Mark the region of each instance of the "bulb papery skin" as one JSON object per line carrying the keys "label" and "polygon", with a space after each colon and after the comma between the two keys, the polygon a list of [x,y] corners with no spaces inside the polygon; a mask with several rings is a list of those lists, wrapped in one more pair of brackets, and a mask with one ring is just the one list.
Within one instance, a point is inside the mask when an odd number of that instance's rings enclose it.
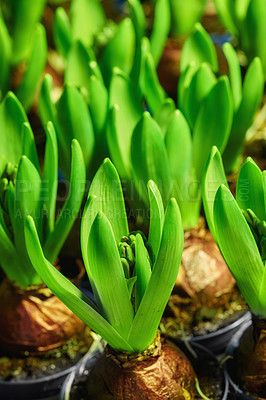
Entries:
{"label": "bulb papery skin", "polygon": [[209,231],[202,229],[197,230],[195,229],[185,234],[185,241],[181,264],[175,288],[175,293],[179,290],[184,291],[188,296],[197,300],[203,305],[209,307],[219,307],[228,301],[227,294],[229,297],[235,285],[235,281]]}
{"label": "bulb papery skin", "polygon": [[241,342],[238,355],[239,365],[239,374],[243,383],[244,390],[259,399],[266,399],[266,318],[264,318],[252,315],[252,330],[247,331]]}
{"label": "bulb papery skin", "polygon": [[186,357],[173,343],[160,340],[153,350],[152,354],[138,354],[125,356],[125,354],[118,353],[107,346],[104,352],[97,360],[88,378],[87,390],[89,399],[100,400],[109,400],[113,399],[118,400],[164,400],[168,399],[175,400],[193,400],[195,397],[195,373],[192,366]]}
{"label": "bulb papery skin", "polygon": [[62,346],[71,338],[80,338],[84,333],[86,325],[73,313],[44,285],[33,286],[24,290],[13,284],[6,278],[1,282],[0,289],[0,324],[1,328],[0,332],[1,350],[7,354],[14,355],[22,354],[26,351],[32,354],[40,354]]}

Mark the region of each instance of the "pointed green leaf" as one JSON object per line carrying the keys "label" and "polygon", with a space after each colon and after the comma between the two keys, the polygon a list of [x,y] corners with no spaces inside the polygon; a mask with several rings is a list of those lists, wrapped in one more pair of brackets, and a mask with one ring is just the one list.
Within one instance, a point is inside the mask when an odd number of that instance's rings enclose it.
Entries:
{"label": "pointed green leaf", "polygon": [[223,166],[221,155],[217,147],[213,146],[206,164],[205,170],[203,174],[202,185],[202,194],[204,209],[205,214],[209,229],[211,232],[214,239],[216,240],[216,235],[214,222],[213,209],[216,194],[219,187],[222,184],[228,187],[226,177]]}
{"label": "pointed green leaf", "polygon": [[41,88],[38,101],[38,108],[41,121],[43,126],[46,126],[49,121],[53,122],[54,125],[57,131],[57,128],[56,109],[53,102],[52,97],[53,80],[51,75],[47,74],[45,74]]}
{"label": "pointed green leaf", "polygon": [[89,220],[85,223],[91,225],[95,217],[99,211],[103,212],[110,222],[113,230],[116,242],[118,244],[123,236],[127,236],[129,233],[125,207],[123,194],[119,176],[114,166],[109,159],[106,158],[98,170],[91,184],[89,192],[89,196],[94,196],[96,197],[91,206]]}
{"label": "pointed green leaf", "polygon": [[64,8],[62,7],[57,7],[55,11],[53,25],[53,37],[55,45],[57,50],[63,57],[67,58],[69,50],[70,50],[72,42],[71,32],[71,28],[69,18]]}
{"label": "pointed green leaf", "polygon": [[178,185],[181,186],[187,180],[190,168],[191,168],[192,150],[192,141],[190,129],[188,124],[182,113],[177,109],[173,114],[168,126],[165,137],[165,143],[171,175],[174,180],[176,180]]}
{"label": "pointed green leaf", "polygon": [[218,64],[216,52],[215,47],[210,37],[200,23],[196,23],[194,30],[188,37],[185,42],[182,49],[180,64],[180,72],[183,73],[186,69],[189,64],[193,61],[198,67],[204,62],[210,64],[215,73],[218,71]]}
{"label": "pointed green leaf", "polygon": [[33,268],[28,257],[26,249],[24,233],[24,225],[26,217],[30,215],[35,219],[39,235],[42,235],[42,201],[40,201],[41,193],[41,180],[38,172],[33,164],[26,156],[22,156],[18,168],[16,180],[15,191],[14,222],[14,227],[13,225],[15,247],[19,258],[21,259],[20,266],[23,272],[27,285],[40,282],[40,280]]}
{"label": "pointed green leaf", "polygon": [[4,96],[9,85],[10,73],[11,51],[11,40],[6,26],[2,18],[0,16],[0,49],[1,47],[0,60],[0,99],[1,101],[3,94]]}
{"label": "pointed green leaf", "polygon": [[90,87],[89,81],[90,77],[90,72],[88,66],[89,62],[92,61],[89,54],[87,50],[81,41],[77,41],[73,43],[73,44],[69,52],[67,65],[65,71],[65,84],[72,84],[79,88],[85,88],[89,93]]}
{"label": "pointed green leaf", "polygon": [[148,189],[150,208],[150,217],[149,232],[149,236],[148,240],[152,250],[153,254],[153,262],[156,258],[159,250],[161,239],[164,221],[164,208],[162,198],[158,188],[154,182],[151,179],[148,183]]}
{"label": "pointed green leaf", "polygon": [[145,246],[142,238],[140,234],[136,234],[135,257],[135,271],[137,279],[135,286],[135,312],[136,312],[147,288],[151,275],[151,269],[148,252]]}
{"label": "pointed green leaf", "polygon": [[14,65],[17,65],[28,57],[31,49],[30,44],[35,31],[36,25],[41,19],[45,8],[46,0],[42,0],[31,2],[30,8],[29,5],[28,0],[20,0],[13,9],[14,13],[13,17],[14,21],[12,36],[13,42],[13,57],[12,61]]}
{"label": "pointed green leaf", "polygon": [[223,156],[226,172],[231,172],[238,167],[237,159],[242,149],[246,132],[252,122],[256,112],[258,110],[263,94],[264,80],[262,66],[259,58],[255,58],[248,69],[245,78],[243,88],[243,94],[241,102],[238,109],[235,113],[232,128]]}
{"label": "pointed green leaf", "polygon": [[114,36],[105,48],[102,54],[100,59],[99,64],[101,68],[105,82],[107,87],[109,87],[112,75],[113,68],[117,67],[127,74],[129,74],[132,68],[135,50],[135,34],[133,24],[129,18],[125,18],[119,23],[118,28]]}
{"label": "pointed green leaf", "polygon": [[201,20],[203,14],[206,6],[207,0],[186,0],[185,2],[182,0],[170,0],[171,14],[172,23],[171,24],[171,34],[174,36],[179,36],[188,34],[193,28],[196,22]]}
{"label": "pointed green leaf", "polygon": [[83,153],[86,169],[89,169],[94,147],[94,135],[92,123],[89,111],[86,103],[79,91],[74,86],[66,85],[63,93],[57,104],[58,122],[60,126],[60,130],[57,129],[59,156],[59,163],[60,167],[67,176],[69,176],[70,162],[71,155],[70,154],[70,148],[72,140],[75,139],[79,142]]}
{"label": "pointed green leaf", "polygon": [[106,21],[105,14],[101,2],[97,0],[75,0],[71,2],[70,13],[71,25],[72,31],[72,35],[74,40],[81,40],[86,47],[91,47],[95,35],[102,30]]}
{"label": "pointed green leaf", "polygon": [[[106,141],[105,134],[104,130],[106,125],[107,120],[108,108],[108,92],[102,81],[96,75],[91,75],[89,82],[90,89],[89,98],[89,103],[92,121],[96,137],[96,141],[101,147],[105,147],[103,141]],[[96,144],[96,149],[98,147]]]}
{"label": "pointed green leaf", "polygon": [[171,21],[171,14],[170,9],[169,0],[157,0],[155,5],[153,26],[150,39],[151,47],[151,53],[153,57],[155,66],[158,65],[163,52],[164,47],[166,43],[170,29]]}
{"label": "pointed green leaf", "polygon": [[256,215],[260,220],[266,220],[265,208],[264,197],[264,190],[261,171],[252,158],[248,157],[241,168],[238,178],[237,182],[236,193],[236,200],[240,208],[244,210],[251,209]]}
{"label": "pointed green leaf", "polygon": [[41,79],[42,74],[46,65],[47,59],[47,54],[48,50],[47,47],[46,34],[44,26],[40,24],[36,25],[31,53],[28,60],[24,76],[19,86],[16,91],[16,95],[23,105],[26,111],[28,111],[32,105],[37,90]]}
{"label": "pointed green leaf", "polygon": [[91,281],[93,291],[97,301],[98,306],[102,314],[122,337],[126,339],[132,322],[134,314],[123,269],[114,235],[110,223],[104,213],[100,211],[97,215],[92,225],[88,240],[88,256],[89,268],[94,281]]}
{"label": "pointed green leaf", "polygon": [[111,109],[110,116],[108,123],[108,142],[109,150],[122,179],[126,178],[131,175],[130,149],[132,133],[137,123],[141,117],[143,110],[140,97],[136,87],[127,75],[123,74],[119,69],[115,69],[111,83],[109,93],[109,108]]}
{"label": "pointed green leaf", "polygon": [[27,156],[29,160],[33,163],[38,172],[40,173],[40,168],[37,151],[35,143],[34,135],[31,128],[30,124],[28,122],[24,122],[22,126],[22,144],[23,142],[22,154]]}
{"label": "pointed green leaf", "polygon": [[51,262],[55,261],[78,215],[83,200],[86,181],[86,173],[83,155],[81,148],[77,140],[73,139],[71,147],[72,151],[71,166],[71,172],[68,196],[60,213],[56,221],[54,229],[47,238],[44,244],[44,253]]}
{"label": "pointed green leaf", "polygon": [[223,46],[223,51],[225,55],[229,68],[230,78],[230,82],[231,86],[234,105],[234,109],[237,110],[240,104],[242,97],[242,81],[240,64],[238,58],[237,54],[232,45],[228,42],[226,42]]}
{"label": "pointed green leaf", "polygon": [[46,129],[46,139],[45,152],[43,174],[42,189],[44,197],[44,209],[47,214],[47,225],[45,228],[45,238],[53,231],[54,227],[55,220],[56,202],[58,182],[57,175],[58,177],[58,155],[57,140],[55,131],[52,122],[48,122]]}
{"label": "pointed green leaf", "polygon": [[241,211],[229,190],[225,186],[221,185],[218,190],[215,198],[214,207],[214,219],[216,236],[221,251],[233,275],[242,294],[253,312],[256,313],[260,311],[258,295],[258,291],[260,287],[263,274],[264,268],[257,245],[248,225]]}
{"label": "pointed green leaf", "polygon": [[140,1],[141,0],[128,0],[128,3],[131,9],[132,18],[136,35],[136,40],[139,44],[144,34],[145,36],[146,26],[146,19],[143,7]]}
{"label": "pointed green leaf", "polygon": [[44,282],[56,296],[80,318],[97,333],[103,337],[109,344],[112,347],[119,350],[132,352],[132,348],[99,313],[93,303],[73,284],[66,278],[51,264],[45,259],[32,218],[28,216],[25,226],[25,233],[28,252],[32,263]]}
{"label": "pointed green leaf", "polygon": [[21,104],[16,97],[12,92],[8,92],[6,96],[0,106],[0,115],[1,137],[1,143],[0,154],[6,157],[6,159],[14,164],[18,164],[20,158],[22,154],[22,125],[24,122],[28,122],[28,120],[24,110]]}
{"label": "pointed green leaf", "polygon": [[180,104],[181,111],[183,112],[187,119],[192,129],[196,122],[200,108],[204,98],[206,97],[217,81],[217,80],[209,65],[210,64],[203,63],[196,72],[193,76],[184,94],[183,100]]}
{"label": "pointed green leaf", "polygon": [[175,199],[171,199],[168,205],[166,212],[162,238],[160,248],[148,285],[133,321],[128,340],[129,344],[133,347],[135,351],[143,351],[153,342],[163,313],[175,283],[177,276],[182,255],[184,238],[182,223],[179,209]]}
{"label": "pointed green leaf", "polygon": [[214,144],[222,153],[226,145],[231,128],[233,108],[228,78],[225,76],[220,78],[203,101],[194,129],[192,143],[192,162],[198,179],[201,181],[204,168],[210,151]]}
{"label": "pointed green leaf", "polygon": [[134,179],[136,187],[143,200],[148,206],[148,199],[147,186],[148,181],[152,179],[156,184],[160,190],[165,205],[171,196],[171,182],[170,173],[164,141],[158,125],[148,112],[144,112],[142,117],[138,124],[137,124],[132,136],[131,151],[131,155]]}
{"label": "pointed green leaf", "polygon": [[148,106],[153,114],[156,114],[162,106],[166,96],[164,91],[159,81],[154,62],[151,54],[147,52],[145,65],[144,86],[144,93]]}
{"label": "pointed green leaf", "polygon": [[176,108],[173,99],[169,98],[166,98],[163,102],[161,106],[155,114],[154,117],[159,126],[160,126],[163,137],[165,137],[166,132],[170,119]]}

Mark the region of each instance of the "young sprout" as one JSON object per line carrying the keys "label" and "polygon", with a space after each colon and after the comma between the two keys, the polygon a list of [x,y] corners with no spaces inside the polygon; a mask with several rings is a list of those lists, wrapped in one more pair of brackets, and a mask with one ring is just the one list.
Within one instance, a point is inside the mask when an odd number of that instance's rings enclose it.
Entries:
{"label": "young sprout", "polygon": [[231,193],[227,185],[221,155],[215,146],[210,154],[203,180],[203,200],[207,220],[213,235],[230,270],[235,278],[236,282],[252,313],[253,333],[247,340],[240,344],[238,351],[239,371],[245,390],[254,397],[265,395],[265,373],[266,363],[265,359],[266,351],[265,335],[266,329],[266,269],[265,265],[266,221],[266,205],[265,201],[266,187],[265,171],[262,172],[256,164],[250,157],[246,159],[239,173],[236,191],[236,199]]}
{"label": "young sprout", "polygon": [[56,211],[58,160],[56,135],[52,123],[48,123],[46,131],[46,142],[43,173],[42,177],[33,135],[30,125],[26,122],[22,126],[22,156],[17,166],[5,160],[9,154],[1,159],[1,168],[0,229],[0,244],[1,266],[9,279],[24,288],[41,283],[41,278],[32,266],[26,250],[24,234],[24,224],[26,216],[31,215],[35,221],[43,248],[44,252],[51,263],[55,261],[73,224],[81,206],[86,179],[82,151],[77,141],[73,139],[72,148],[72,164],[69,194],[58,217],[55,222]]}
{"label": "young sprout", "polygon": [[[27,112],[33,103],[40,79],[46,64],[47,58],[47,46],[46,35],[44,27],[38,22],[41,18],[46,2],[45,0],[40,0],[31,4],[26,0],[21,0],[17,2],[5,0],[1,2],[0,23],[0,41],[1,45],[0,62],[0,100],[6,95],[7,90],[13,89],[15,85],[15,91],[17,96]],[[16,78],[20,73],[22,63],[26,64],[25,72],[22,77]]]}
{"label": "young sprout", "polygon": [[[101,388],[105,385],[120,398],[119,391],[121,380],[116,374],[109,374],[110,363],[123,374],[123,370],[111,360],[116,356],[129,360],[143,353],[145,359],[147,355],[146,351],[154,342],[160,320],[177,277],[183,246],[183,231],[180,213],[175,199],[171,198],[165,212],[159,191],[155,183],[149,180],[148,187],[150,202],[150,226],[148,239],[142,232],[129,232],[122,190],[118,174],[112,163],[107,158],[97,172],[91,185],[87,202],[83,214],[81,230],[81,247],[85,266],[95,297],[95,304],[85,296],[58,271],[46,259],[41,247],[35,223],[31,216],[27,218],[25,228],[26,241],[29,256],[37,272],[52,291],[63,302],[97,333],[105,339],[111,348],[112,358],[103,356],[106,369],[102,368],[102,360],[97,365],[101,372],[94,368],[96,375],[89,390],[98,392],[94,398],[103,398],[103,392],[99,391],[99,373],[103,374]],[[141,364],[143,378],[131,375],[132,382],[137,382],[134,389],[129,380],[122,391],[134,390],[137,398],[150,390],[146,384],[142,387],[143,393],[137,383],[140,379],[145,380],[146,363]],[[166,370],[167,381],[175,372]],[[185,387],[191,384],[191,378],[185,377]],[[165,392],[171,393],[172,388],[165,388]],[[179,383],[174,390],[180,390]],[[119,353],[126,352],[124,356]],[[191,375],[191,367],[188,367]]]}
{"label": "young sprout", "polygon": [[266,50],[264,45],[266,34],[266,28],[265,24],[266,16],[266,5],[264,0],[249,0],[238,3],[232,0],[225,1],[221,0],[214,0],[218,15],[226,28],[234,37],[237,40],[239,48],[244,52],[248,59],[248,62],[251,62],[253,58],[257,56],[261,59],[265,77],[266,75]]}
{"label": "young sprout", "polygon": [[238,177],[236,193],[236,199],[230,192],[227,184],[222,162],[221,156],[217,148],[213,147],[206,168],[203,180],[203,200],[205,212],[209,227],[220,249],[222,254],[236,281],[239,288],[250,308],[252,312],[256,315],[266,318],[266,298],[265,293],[266,287],[265,248],[265,222],[266,218],[265,195],[266,191],[265,186],[265,172],[261,172],[259,168],[256,164],[250,157],[246,159],[241,169]]}

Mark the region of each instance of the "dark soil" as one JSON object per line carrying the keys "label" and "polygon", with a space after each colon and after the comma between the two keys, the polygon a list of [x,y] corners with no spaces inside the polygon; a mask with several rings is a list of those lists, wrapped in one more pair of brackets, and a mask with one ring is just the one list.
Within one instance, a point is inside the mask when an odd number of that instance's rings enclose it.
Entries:
{"label": "dark soil", "polygon": [[88,350],[91,345],[93,340],[90,334],[90,329],[87,327],[83,338],[79,340],[70,339],[65,345],[57,349],[48,352],[42,355],[35,356],[25,352],[23,357],[9,357],[0,353],[0,380],[11,382],[14,381],[29,380],[41,378],[45,376],[54,374],[71,367],[71,366],[75,365]]}

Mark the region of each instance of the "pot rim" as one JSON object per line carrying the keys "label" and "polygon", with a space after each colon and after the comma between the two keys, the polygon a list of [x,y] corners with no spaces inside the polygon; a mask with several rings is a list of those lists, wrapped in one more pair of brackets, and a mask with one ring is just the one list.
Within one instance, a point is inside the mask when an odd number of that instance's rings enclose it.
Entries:
{"label": "pot rim", "polygon": [[238,327],[241,327],[242,324],[245,324],[251,321],[251,313],[247,310],[243,315],[231,323],[221,328],[219,328],[215,331],[211,332],[201,335],[196,335],[190,338],[189,341],[195,343],[199,343],[204,340],[209,339],[216,338],[214,337],[222,335],[221,336],[229,331]]}
{"label": "pot rim", "polygon": [[[234,358],[234,354],[236,349],[239,347],[239,343],[240,339],[246,330],[252,325],[252,322],[251,317],[246,323],[241,326],[237,332],[233,335],[226,348],[225,354],[226,358],[228,356]],[[225,375],[231,387],[235,390],[236,394],[241,395],[242,400],[253,400],[256,398],[248,396],[234,381],[229,371],[228,366],[228,361],[226,361],[224,365],[224,369]]]}

